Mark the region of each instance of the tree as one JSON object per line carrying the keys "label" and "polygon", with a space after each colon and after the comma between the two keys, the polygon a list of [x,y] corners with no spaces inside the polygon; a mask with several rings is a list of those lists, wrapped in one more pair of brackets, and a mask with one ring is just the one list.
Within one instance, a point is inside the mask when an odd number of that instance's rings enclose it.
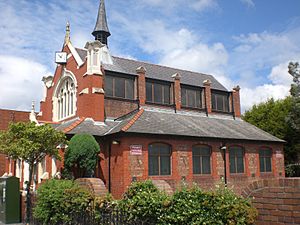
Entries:
{"label": "tree", "polygon": [[288,71],[293,78],[293,80],[294,84],[291,85],[290,94],[291,92],[292,100],[292,106],[290,114],[288,116],[288,120],[290,124],[299,134],[300,136],[300,71],[299,64],[298,62],[294,63],[295,62],[290,62],[288,66]]}
{"label": "tree", "polygon": [[285,156],[285,160],[286,164],[293,163],[296,159],[295,155],[300,151],[298,143],[299,143],[299,137],[297,133],[293,127],[288,120],[288,116],[292,110],[293,106],[293,97],[286,97],[285,99],[276,101],[273,99],[271,99],[266,102],[255,105],[243,115],[243,119],[248,122],[277,137],[286,141],[284,148]]}
{"label": "tree", "polygon": [[32,182],[33,178],[34,167],[41,162],[43,158],[47,155],[54,156],[59,159],[57,145],[65,143],[65,134],[61,132],[57,131],[49,125],[43,125],[39,126],[33,122],[20,122],[18,123],[11,123],[7,131],[0,132],[0,151],[7,155],[13,159],[16,160],[16,159],[23,160],[29,165],[29,179],[26,185],[26,220],[27,224],[29,221],[31,210],[31,199],[30,186]]}
{"label": "tree", "polygon": [[75,134],[71,139],[65,153],[64,157],[64,161],[65,167],[69,172],[73,171],[76,178],[78,177],[91,176],[94,171],[96,167],[98,160],[98,154],[100,153],[100,149],[99,145],[93,136],[89,134]]}

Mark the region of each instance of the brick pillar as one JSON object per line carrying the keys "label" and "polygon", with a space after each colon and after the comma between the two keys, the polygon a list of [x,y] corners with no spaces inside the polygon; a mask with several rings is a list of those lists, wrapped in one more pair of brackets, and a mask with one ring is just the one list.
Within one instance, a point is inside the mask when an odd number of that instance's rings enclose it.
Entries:
{"label": "brick pillar", "polygon": [[145,105],[146,99],[146,83],[145,78],[146,70],[145,68],[141,66],[136,69],[136,73],[138,74],[138,88],[137,86],[138,92],[138,97],[140,104],[141,105]]}
{"label": "brick pillar", "polygon": [[77,107],[77,114],[80,118],[81,117],[91,118],[96,121],[104,122],[104,100],[103,79],[103,75],[95,74],[91,74],[93,75],[88,75],[84,76],[82,84],[83,88],[79,90]]}
{"label": "brick pillar", "polygon": [[181,77],[180,74],[176,73],[177,74],[172,75],[172,78],[174,78],[174,101],[176,109],[176,110],[180,110],[181,108],[181,92],[180,81]]}
{"label": "brick pillar", "polygon": [[235,117],[240,117],[241,115],[240,99],[240,88],[241,87],[237,86],[233,88],[232,94],[233,108]]}
{"label": "brick pillar", "polygon": [[205,102],[207,113],[211,113],[212,111],[211,96],[211,81],[207,79],[208,80],[204,80],[203,83],[205,90],[204,89],[205,93]]}

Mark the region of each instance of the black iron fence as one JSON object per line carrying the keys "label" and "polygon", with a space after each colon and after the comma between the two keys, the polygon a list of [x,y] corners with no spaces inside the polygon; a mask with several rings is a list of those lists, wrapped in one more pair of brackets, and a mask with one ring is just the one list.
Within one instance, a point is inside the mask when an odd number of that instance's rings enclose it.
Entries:
{"label": "black iron fence", "polygon": [[[69,215],[69,218],[71,218],[71,221],[62,221],[55,223],[47,223],[47,225],[102,225],[156,225],[155,221],[143,220],[144,219],[134,218],[130,218],[130,216],[126,213],[118,209],[113,209],[109,210],[99,211],[95,213],[93,212],[83,212],[79,214],[71,215]],[[43,225],[46,224],[42,222],[37,220],[33,217],[32,216],[30,223],[32,225]]]}

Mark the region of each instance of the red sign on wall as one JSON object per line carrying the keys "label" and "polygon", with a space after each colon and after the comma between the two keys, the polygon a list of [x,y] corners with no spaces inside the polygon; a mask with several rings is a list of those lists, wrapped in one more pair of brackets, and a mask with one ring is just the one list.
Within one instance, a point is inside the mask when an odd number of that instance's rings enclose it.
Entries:
{"label": "red sign on wall", "polygon": [[130,145],[130,155],[142,155],[142,145]]}

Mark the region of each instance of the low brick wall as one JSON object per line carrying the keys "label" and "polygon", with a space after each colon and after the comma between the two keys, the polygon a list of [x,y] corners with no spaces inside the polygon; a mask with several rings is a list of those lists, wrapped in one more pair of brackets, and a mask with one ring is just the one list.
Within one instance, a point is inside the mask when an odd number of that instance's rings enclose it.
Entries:
{"label": "low brick wall", "polygon": [[108,193],[107,187],[106,189],[105,185],[101,179],[97,178],[80,178],[76,179],[76,181],[79,185],[86,188],[97,197],[104,196]]}
{"label": "low brick wall", "polygon": [[300,224],[300,178],[284,178],[280,179],[268,179],[256,181],[251,184],[243,191],[242,195],[245,197],[251,197],[254,205],[258,210],[259,213],[256,225],[260,225],[261,224],[266,225],[271,224],[269,225],[277,224],[275,225],[288,224]]}

